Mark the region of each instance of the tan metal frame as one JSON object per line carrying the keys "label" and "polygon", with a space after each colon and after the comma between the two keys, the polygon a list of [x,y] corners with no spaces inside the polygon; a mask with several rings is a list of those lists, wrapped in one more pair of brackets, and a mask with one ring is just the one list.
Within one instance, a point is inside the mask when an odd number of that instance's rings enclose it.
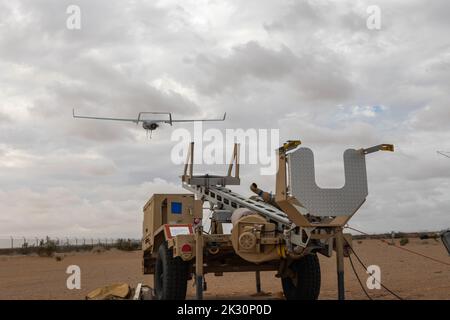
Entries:
{"label": "tan metal frame", "polygon": [[[234,145],[233,153],[229,164],[226,176],[217,176],[213,175],[201,176],[195,176],[193,171],[194,161],[194,142],[191,142],[189,148],[186,162],[184,168],[183,174],[181,178],[183,183],[197,185],[204,185],[208,184],[215,185],[240,185],[240,179],[239,175],[240,169],[240,144],[236,143]],[[234,176],[233,173],[233,167],[234,169]]]}
{"label": "tan metal frame", "polygon": [[[289,195],[289,184],[287,180],[287,162],[288,152],[298,147],[302,143],[299,141],[289,141],[277,150],[278,154],[278,170],[276,176],[276,186],[275,201],[280,208],[284,211],[295,225],[306,228],[327,227],[337,228],[345,226],[352,217],[359,209],[360,207],[353,213],[349,215],[336,216],[330,222],[312,222],[306,218],[309,214],[308,210],[302,206],[302,205],[296,198]],[[364,149],[360,149],[360,152],[365,155],[378,151],[394,151],[393,145],[389,144],[381,144],[376,146]]]}
{"label": "tan metal frame", "polygon": [[[346,254],[344,246],[344,240],[348,236],[343,234],[343,227],[353,215],[334,217],[331,221],[317,223],[311,220],[308,212],[295,197],[290,196],[289,189],[287,160],[288,152],[298,147],[302,143],[298,141],[289,141],[278,149],[278,170],[276,176],[276,185],[275,202],[288,216],[291,221],[298,227],[315,231],[307,236],[313,239],[331,240],[331,249],[334,240],[335,244],[338,282],[338,299],[344,299],[344,258]],[[276,270],[280,273],[288,265],[286,259],[272,260],[258,265],[247,261],[235,254],[228,265],[218,264],[208,260],[208,265],[204,266],[204,248],[210,243],[221,243],[219,255],[224,252],[234,251],[230,235],[220,234],[222,228],[215,228],[216,234],[204,235],[202,226],[197,226],[191,235],[177,236],[173,237],[169,241],[171,247],[177,247],[177,240],[188,240],[192,239],[195,244],[194,256],[190,256],[187,260],[192,260],[195,256],[195,280],[197,287],[197,299],[203,299],[203,277],[206,272],[215,272],[219,274],[226,272],[256,271],[257,290],[260,290],[259,270]],[[239,144],[234,145],[233,153],[226,176],[194,176],[193,172],[194,156],[194,143],[191,141],[181,182],[188,184],[206,185],[210,182],[216,184],[231,185],[240,183],[239,172],[239,159],[240,155]],[[362,154],[366,154],[381,150],[393,151],[393,145],[380,145],[366,149],[361,149]],[[147,269],[143,268],[150,273],[154,271],[151,267]],[[282,261],[281,266],[278,260]]]}

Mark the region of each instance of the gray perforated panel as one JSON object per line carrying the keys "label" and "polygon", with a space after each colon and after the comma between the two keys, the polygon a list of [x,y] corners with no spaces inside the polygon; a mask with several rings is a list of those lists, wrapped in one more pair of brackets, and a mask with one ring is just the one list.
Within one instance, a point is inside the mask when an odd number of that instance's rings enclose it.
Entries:
{"label": "gray perforated panel", "polygon": [[368,194],[366,166],[365,159],[365,155],[358,151],[353,149],[349,149],[344,152],[344,163],[345,177],[346,181],[344,187],[340,189],[323,189],[318,187],[315,179],[314,156],[312,151],[308,148],[300,148],[289,155],[289,159],[291,190],[292,195],[313,215],[320,216],[333,216],[350,215],[356,212],[364,202]]}

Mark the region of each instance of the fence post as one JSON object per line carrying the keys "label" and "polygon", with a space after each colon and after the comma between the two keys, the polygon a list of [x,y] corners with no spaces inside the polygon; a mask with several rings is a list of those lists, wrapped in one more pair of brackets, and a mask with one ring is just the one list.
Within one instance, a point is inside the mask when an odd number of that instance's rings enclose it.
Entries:
{"label": "fence post", "polygon": [[11,237],[11,249],[15,248],[14,247],[14,240],[12,236]]}

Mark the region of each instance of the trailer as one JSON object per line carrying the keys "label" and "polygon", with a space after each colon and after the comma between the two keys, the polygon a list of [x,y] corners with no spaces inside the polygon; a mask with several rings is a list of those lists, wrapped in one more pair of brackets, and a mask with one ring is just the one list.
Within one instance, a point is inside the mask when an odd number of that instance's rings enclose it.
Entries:
{"label": "trailer", "polygon": [[[220,277],[225,272],[254,272],[257,291],[261,290],[260,271],[276,271],[276,277],[280,278],[285,297],[289,300],[316,300],[320,294],[321,274],[318,254],[330,257],[336,252],[338,283],[338,299],[344,299],[344,257],[350,254],[351,234],[343,234],[343,228],[365,201],[368,193],[365,155],[378,151],[394,151],[393,145],[384,144],[364,149],[347,149],[344,154],[344,162],[346,183],[342,189],[321,189],[316,185],[313,152],[308,148],[300,147],[301,141],[287,141],[277,150],[278,168],[276,176],[276,191],[274,195],[261,191],[255,183],[250,186],[256,196],[248,198],[232,191],[228,186],[239,185],[239,145],[235,144],[232,158],[226,175],[194,175],[194,142],[190,146],[188,156],[181,179],[183,188],[190,192],[185,194],[154,194],[144,207],[142,248],[143,256],[143,274],[154,274],[155,298],[163,300],[185,300],[188,280],[195,280],[197,299],[202,299],[206,283],[203,275],[210,273]],[[210,227],[208,231],[204,230],[204,220],[210,215]],[[232,224],[231,234],[224,233],[224,224]],[[205,209],[210,212],[204,215],[205,204],[210,205]]]}

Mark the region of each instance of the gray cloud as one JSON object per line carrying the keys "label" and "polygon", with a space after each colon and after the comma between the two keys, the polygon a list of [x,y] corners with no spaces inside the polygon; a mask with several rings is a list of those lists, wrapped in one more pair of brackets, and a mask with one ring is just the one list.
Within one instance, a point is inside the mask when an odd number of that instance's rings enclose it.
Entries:
{"label": "gray cloud", "polygon": [[232,53],[226,57],[210,57],[203,55],[198,55],[195,60],[195,67],[203,71],[205,77],[200,78],[198,87],[200,91],[206,94],[222,92],[227,89],[237,87],[238,89],[243,87],[245,82],[255,79],[270,82],[282,82],[291,85],[293,90],[297,91],[306,98],[328,100],[339,99],[345,99],[351,89],[344,70],[345,62],[329,52],[323,53],[316,52],[312,53],[303,53],[300,57],[295,55],[288,47],[284,46],[277,50],[263,48],[259,43],[252,41],[232,48]]}
{"label": "gray cloud", "polygon": [[11,122],[11,118],[8,116],[9,115],[3,112],[0,112],[0,123],[4,123],[5,124],[9,122],[10,120]]}
{"label": "gray cloud", "polygon": [[[142,129],[134,124],[72,120],[72,108],[83,114],[104,116],[135,117],[139,111],[170,111],[180,118],[217,116],[226,111],[230,117],[226,123],[205,124],[203,128],[279,128],[281,140],[299,138],[316,152],[317,180],[322,186],[340,186],[343,182],[342,152],[348,147],[359,148],[385,142],[396,144],[397,153],[372,155],[367,159],[370,195],[367,202],[354,219],[355,226],[368,231],[439,229],[449,227],[449,160],[436,154],[436,150],[449,148],[450,137],[448,100],[450,43],[448,39],[449,21],[446,16],[449,1],[378,1],[382,14],[382,30],[373,31],[366,29],[367,7],[371,2],[254,1],[164,2],[81,0],[76,1],[26,0],[11,2],[0,0],[0,210],[0,236],[12,234],[31,235],[140,236],[141,208],[152,192],[181,191],[178,178],[183,168],[170,163],[171,133],[178,128],[192,129],[192,125],[163,126],[149,141]],[[243,185],[236,189],[249,195],[248,186],[254,180],[264,188],[274,191],[274,177],[259,176],[259,166],[250,165],[241,168]],[[78,4],[82,11],[82,29],[76,32],[65,28],[68,4]]]}

